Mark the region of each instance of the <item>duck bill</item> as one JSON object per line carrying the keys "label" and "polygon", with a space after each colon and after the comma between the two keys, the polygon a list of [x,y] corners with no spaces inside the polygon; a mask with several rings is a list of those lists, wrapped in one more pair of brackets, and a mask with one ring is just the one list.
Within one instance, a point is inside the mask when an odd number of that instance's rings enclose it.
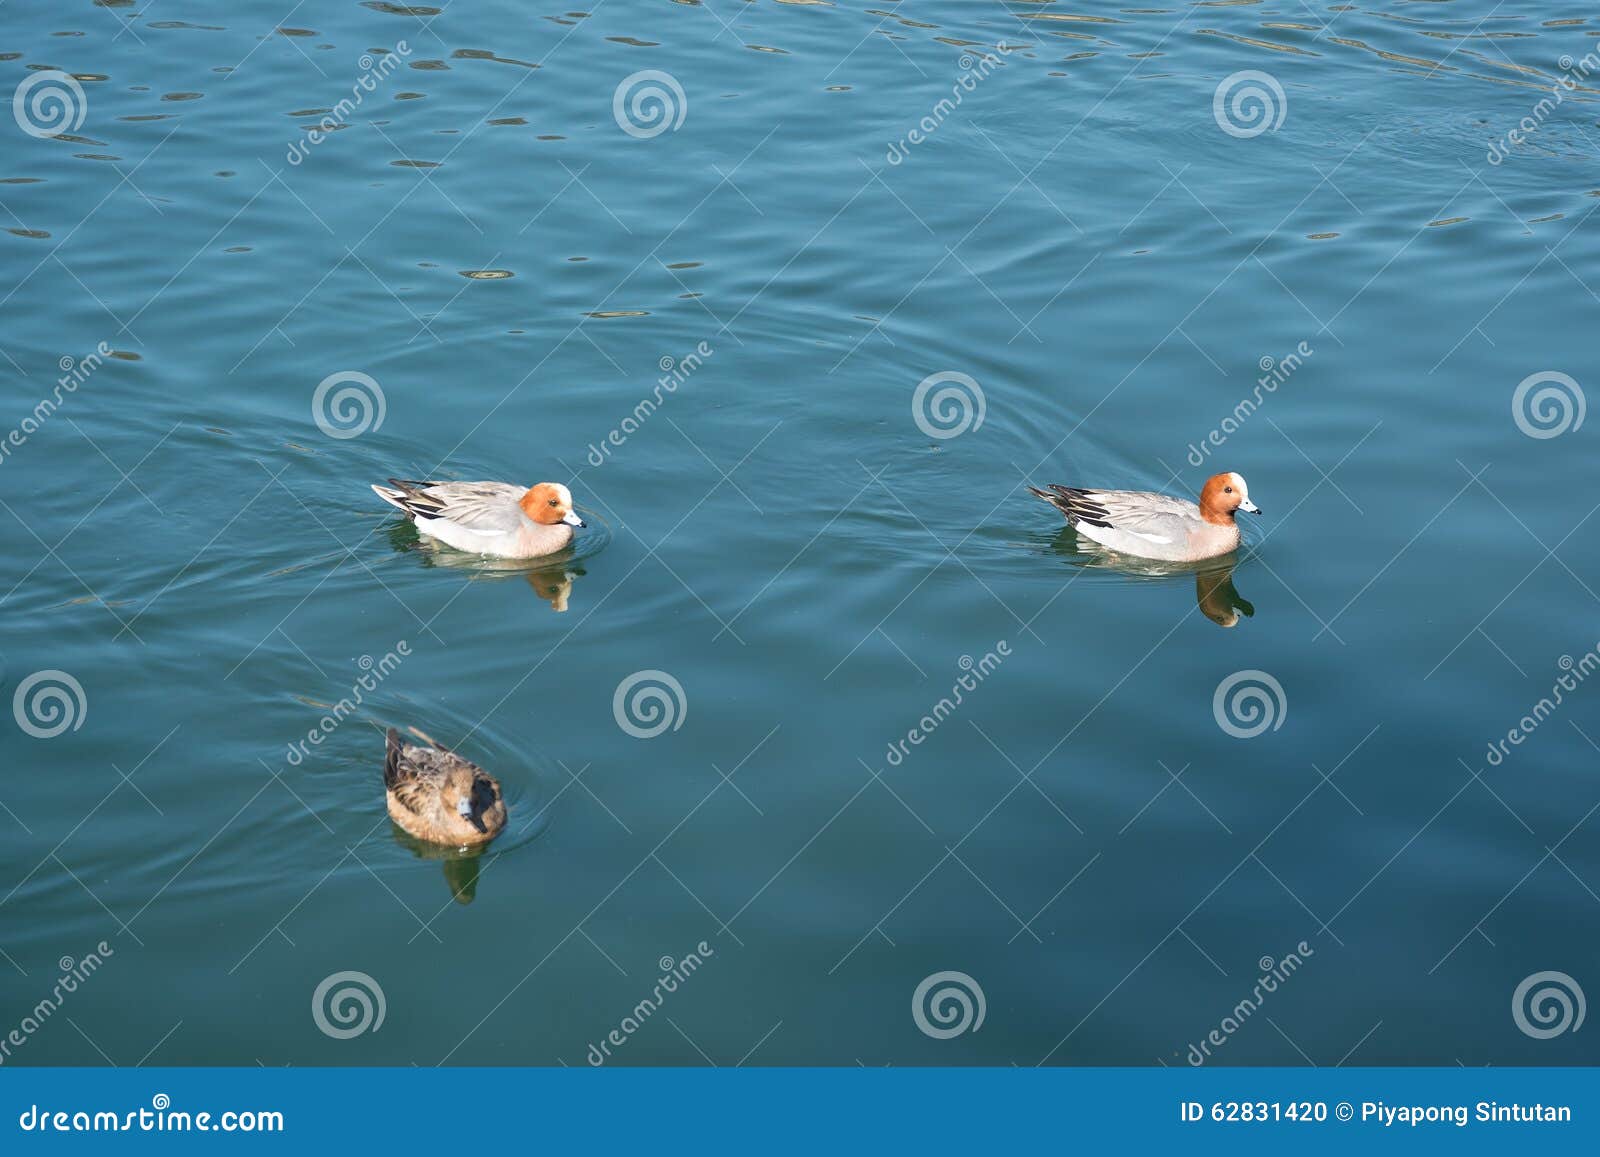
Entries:
{"label": "duck bill", "polygon": [[1261,509],[1252,502],[1246,500],[1240,503],[1239,509],[1247,513],[1258,515],[1262,513]]}
{"label": "duck bill", "polygon": [[579,528],[586,528],[586,522],[575,513],[570,512],[562,518],[562,522],[568,525]]}

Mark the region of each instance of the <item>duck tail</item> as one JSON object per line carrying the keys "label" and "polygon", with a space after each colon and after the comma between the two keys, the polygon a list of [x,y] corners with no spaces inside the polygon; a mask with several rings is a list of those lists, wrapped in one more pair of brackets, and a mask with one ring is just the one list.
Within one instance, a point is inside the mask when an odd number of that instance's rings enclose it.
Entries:
{"label": "duck tail", "polygon": [[1045,491],[1029,485],[1028,489],[1034,495],[1056,507],[1064,516],[1069,525],[1075,526],[1081,521],[1091,525],[1109,527],[1108,513],[1095,497],[1094,492],[1087,489],[1050,484]]}
{"label": "duck tail", "polygon": [[430,498],[423,492],[438,483],[389,478],[390,486],[370,484],[373,491],[386,502],[414,521],[417,516],[430,517],[437,515],[443,504],[436,499]]}
{"label": "duck tail", "polygon": [[409,518],[413,517],[413,513],[406,504],[405,495],[403,491],[371,483],[371,488],[382,500],[399,510]]}
{"label": "duck tail", "polygon": [[386,730],[386,753],[384,769],[384,780],[386,788],[393,788],[399,779],[399,762],[401,757],[402,743],[399,734],[395,728],[391,727]]}
{"label": "duck tail", "polygon": [[1047,489],[1040,489],[1029,484],[1027,488],[1033,495],[1057,508],[1065,517],[1069,524],[1075,523],[1075,516],[1071,505],[1069,492],[1063,487],[1052,485]]}

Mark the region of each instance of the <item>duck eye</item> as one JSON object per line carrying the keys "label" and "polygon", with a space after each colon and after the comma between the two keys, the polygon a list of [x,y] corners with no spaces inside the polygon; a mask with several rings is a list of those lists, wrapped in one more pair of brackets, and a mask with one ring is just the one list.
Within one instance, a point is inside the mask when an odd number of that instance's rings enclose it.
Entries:
{"label": "duck eye", "polygon": [[1230,486],[1225,486],[1225,493],[1232,493],[1234,489]]}
{"label": "duck eye", "polygon": [[559,506],[559,501],[555,499],[551,499],[548,503],[549,506],[554,507]]}

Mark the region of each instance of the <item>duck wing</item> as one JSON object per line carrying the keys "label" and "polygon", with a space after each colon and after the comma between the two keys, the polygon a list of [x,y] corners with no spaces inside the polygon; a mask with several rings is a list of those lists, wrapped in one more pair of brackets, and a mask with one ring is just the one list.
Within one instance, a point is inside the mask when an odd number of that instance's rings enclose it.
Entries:
{"label": "duck wing", "polygon": [[509,483],[491,482],[424,482],[389,479],[395,490],[379,494],[414,518],[443,519],[473,531],[495,533],[515,531],[525,520],[517,501],[526,493],[526,488]]}
{"label": "duck wing", "polygon": [[1152,542],[1177,543],[1200,522],[1198,507],[1187,501],[1151,492],[1107,490],[1051,485],[1046,491],[1029,486],[1032,493],[1057,507],[1072,525],[1083,524],[1133,534]]}
{"label": "duck wing", "polygon": [[427,802],[437,796],[440,773],[429,750],[404,744],[396,730],[391,727],[386,731],[386,756],[384,770],[384,784],[389,793],[407,810],[418,816],[426,814],[429,809]]}

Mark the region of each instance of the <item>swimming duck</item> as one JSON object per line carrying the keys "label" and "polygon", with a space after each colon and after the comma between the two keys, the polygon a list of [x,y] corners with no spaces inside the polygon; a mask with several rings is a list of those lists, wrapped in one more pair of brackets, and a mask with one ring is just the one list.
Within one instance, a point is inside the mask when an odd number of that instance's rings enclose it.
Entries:
{"label": "swimming duck", "polygon": [[488,843],[504,829],[508,818],[499,783],[480,768],[428,738],[426,747],[403,742],[395,728],[387,729],[384,777],[388,815],[404,830],[420,840],[459,847]]}
{"label": "swimming duck", "polygon": [[572,543],[574,527],[584,528],[587,524],[574,513],[571,493],[564,484],[544,482],[528,487],[502,482],[442,482],[408,481],[390,478],[390,486],[372,485],[373,492],[414,521],[419,532],[457,549],[484,555],[512,558],[532,558],[556,553]]}
{"label": "swimming duck", "polygon": [[1259,515],[1262,511],[1250,501],[1245,481],[1238,473],[1213,474],[1202,487],[1198,504],[1151,492],[1092,489],[1051,485],[1045,490],[1029,486],[1030,492],[1057,507],[1078,534],[1120,553],[1160,560],[1190,562],[1226,554],[1238,548],[1241,534],[1235,520],[1236,510]]}

